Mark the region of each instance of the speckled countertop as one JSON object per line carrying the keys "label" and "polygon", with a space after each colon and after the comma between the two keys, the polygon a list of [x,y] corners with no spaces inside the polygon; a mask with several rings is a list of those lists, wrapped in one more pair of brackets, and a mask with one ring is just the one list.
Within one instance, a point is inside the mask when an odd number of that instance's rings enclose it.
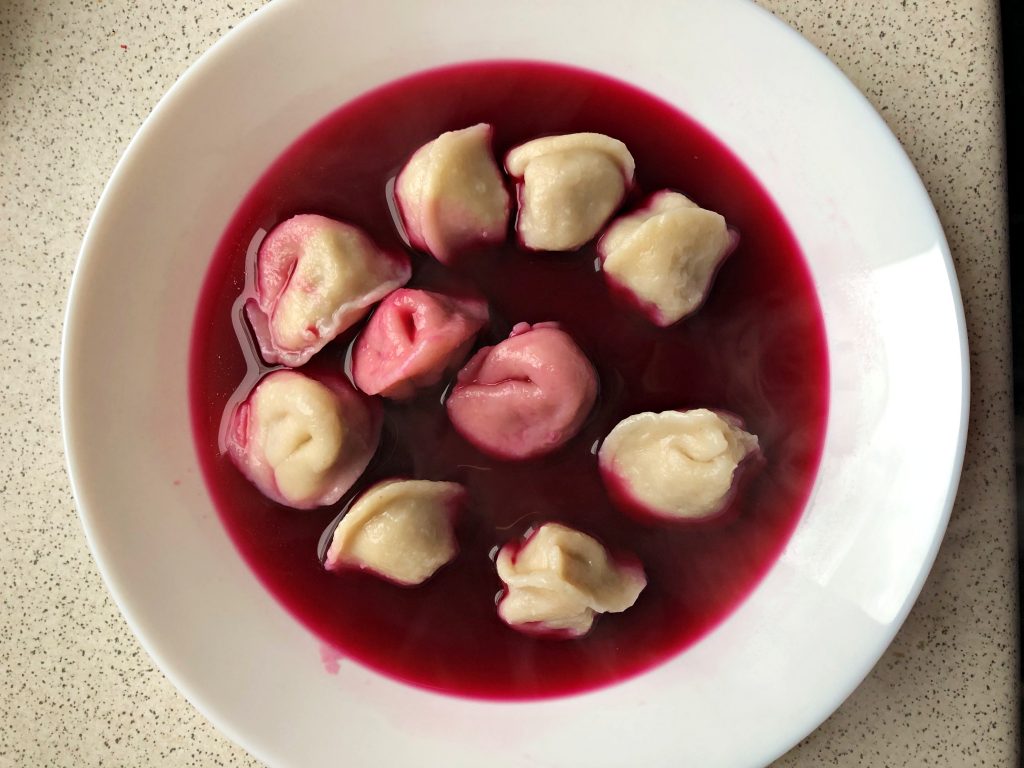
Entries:
{"label": "speckled countertop", "polygon": [[[251,766],[257,763],[205,721],[151,664],[104,589],[79,526],[64,469],[57,396],[60,333],[66,293],[82,235],[107,176],[145,116],[181,72],[218,38],[262,3],[257,0],[135,0],[1,0],[0,5],[0,329],[0,501],[0,766]],[[932,196],[952,247],[966,306],[973,380],[971,430],[959,497],[938,561],[910,618],[876,669],[838,712],[777,766],[1010,766],[1017,757],[1017,657],[1006,228],[997,3],[993,0],[761,0],[831,57],[876,106],[908,151]]]}

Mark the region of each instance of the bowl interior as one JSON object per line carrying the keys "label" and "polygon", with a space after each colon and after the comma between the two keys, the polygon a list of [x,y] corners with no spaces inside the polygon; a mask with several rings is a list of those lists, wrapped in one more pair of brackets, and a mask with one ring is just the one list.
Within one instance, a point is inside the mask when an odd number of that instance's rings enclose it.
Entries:
{"label": "bowl interior", "polygon": [[[90,226],[69,299],[62,367],[62,399],[69,464],[83,524],[106,581],[136,633],[166,673],[227,734],[272,765],[358,764],[491,765],[655,765],[695,761],[702,766],[763,765],[800,739],[831,712],[868,672],[903,620],[931,564],[951,506],[963,453],[967,389],[963,316],[948,249],[930,202],[910,163],[880,118],[833,66],[799,36],[751,4],[736,0],[653,2],[644,16],[612,1],[544,6],[542,17],[514,4],[458,0],[443,5],[277,0],[237,29],[189,70],[149,118],[117,168]],[[267,165],[312,123],[355,95],[408,73],[458,60],[528,58],[574,64],[624,79],[677,105],[712,131],[747,164],[776,200],[807,256],[825,315],[831,373],[831,410],[822,466],[808,509],[779,562],[741,608],[696,646],[648,674],[587,695],[527,704],[484,703],[438,696],[390,681],[346,660],[323,659],[319,643],[284,612],[253,578],[226,536],[200,477],[189,428],[187,362],[193,314],[208,261],[233,210]]]}

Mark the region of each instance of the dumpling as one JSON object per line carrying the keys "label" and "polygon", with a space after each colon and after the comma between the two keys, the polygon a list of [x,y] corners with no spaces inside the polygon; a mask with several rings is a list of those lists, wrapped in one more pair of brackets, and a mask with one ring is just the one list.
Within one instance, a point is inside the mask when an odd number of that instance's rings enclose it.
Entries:
{"label": "dumpling", "polygon": [[643,568],[636,562],[615,562],[599,542],[590,536],[560,524],[548,523],[531,532],[523,543],[506,544],[498,553],[496,560],[498,574],[505,585],[505,592],[498,605],[499,616],[506,624],[520,631],[572,638],[582,636],[589,631],[598,613],[623,612],[634,604],[647,583]]}
{"label": "dumpling", "polygon": [[491,148],[493,129],[487,124],[481,123],[461,130],[446,132],[419,148],[405,165],[396,180],[395,195],[402,222],[412,245],[429,253],[442,262],[448,262],[469,246],[503,241],[506,237],[510,203],[510,198]]}
{"label": "dumpling", "polygon": [[706,298],[718,269],[738,243],[738,234],[728,229],[722,215],[701,208],[680,193],[664,190],[653,195],[643,207],[614,221],[599,241],[598,248],[604,275],[611,285],[628,294],[652,321],[659,326],[668,326],[697,310]]}
{"label": "dumpling", "polygon": [[514,148],[506,155],[505,168],[517,181],[519,209],[516,225],[519,241],[529,249],[549,251],[572,251],[595,237],[622,202],[633,183],[635,166],[633,157],[622,142],[599,133],[578,133],[536,139]]}
{"label": "dumpling", "polygon": [[358,498],[335,529],[324,566],[330,570],[353,568],[368,570],[398,584],[410,586],[422,583],[457,555],[458,547],[454,531],[454,521],[466,498],[465,488],[457,483],[420,480],[389,480],[374,485]]}
{"label": "dumpling", "polygon": [[342,375],[320,376],[317,380],[297,371],[277,370],[262,378],[245,401],[232,411],[227,439],[227,452],[234,463],[264,495],[284,505],[304,509],[333,504],[348,490],[363,472],[377,448],[381,427],[381,416],[376,405],[359,394]]}
{"label": "dumpling", "polygon": [[257,256],[256,300],[247,303],[246,310],[266,363],[299,367],[329,342],[366,315],[372,305],[408,281],[412,268],[406,255],[382,252],[358,227],[317,215],[302,214],[282,222],[269,233],[260,246]]}
{"label": "dumpling", "polygon": [[437,383],[445,372],[463,361],[478,332],[488,320],[487,304],[483,299],[454,297],[426,290],[402,288],[394,292],[381,303],[361,333],[353,350],[353,375],[355,383],[365,393],[399,399],[411,396],[416,389]]}
{"label": "dumpling", "polygon": [[758,438],[744,430],[742,422],[736,416],[704,409],[685,411],[646,412],[631,416],[616,424],[599,449],[599,462],[602,478],[612,499],[627,512],[645,514],[672,520],[689,521],[706,519],[723,510],[731,499],[738,467],[748,457],[759,452]]}
{"label": "dumpling", "polygon": [[595,403],[599,383],[593,366],[571,337],[555,323],[520,323],[513,328],[509,338],[496,345],[480,349],[458,374],[456,383],[447,401],[449,418],[458,432],[481,451],[501,459],[525,459],[553,451],[577,434]]}

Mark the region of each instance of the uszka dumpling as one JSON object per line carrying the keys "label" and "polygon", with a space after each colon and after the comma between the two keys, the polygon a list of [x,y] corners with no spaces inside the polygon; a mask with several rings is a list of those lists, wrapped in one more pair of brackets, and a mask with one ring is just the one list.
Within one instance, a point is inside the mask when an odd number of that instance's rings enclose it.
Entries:
{"label": "uszka dumpling", "polygon": [[513,328],[510,337],[493,347],[484,347],[475,354],[459,373],[447,405],[450,420],[460,434],[484,453],[503,459],[525,459],[553,451],[577,434],[595,403],[598,385],[594,367],[571,337],[554,322],[536,324],[520,323]]}
{"label": "uszka dumpling", "polygon": [[409,280],[411,264],[405,254],[393,254],[382,251],[358,227],[317,215],[303,214],[282,222],[269,233],[258,249],[256,268],[256,300],[248,302],[246,310],[266,363],[300,367],[330,341],[366,315],[372,305]]}
{"label": "uszka dumpling", "polygon": [[664,190],[653,195],[643,207],[614,221],[599,241],[598,248],[604,275],[611,285],[627,293],[652,321],[659,326],[668,326],[697,310],[706,298],[717,270],[738,243],[738,234],[728,229],[722,215],[701,208],[680,193]]}
{"label": "uszka dumpling", "polygon": [[757,437],[745,431],[742,422],[734,415],[703,409],[685,411],[644,412],[620,421],[601,444],[599,462],[602,478],[612,499],[627,512],[645,514],[671,520],[692,521],[709,518],[723,510],[731,498],[739,465],[759,450]]}
{"label": "uszka dumpling", "polygon": [[374,485],[358,498],[335,529],[324,566],[330,570],[353,568],[367,570],[396,583],[408,586],[421,584],[457,555],[458,547],[454,531],[454,521],[466,498],[465,488],[457,483],[420,480],[389,480]]}
{"label": "uszka dumpling", "polygon": [[515,147],[506,156],[505,165],[510,175],[516,179],[519,205],[516,227],[520,242],[528,249],[549,251],[572,251],[595,237],[622,202],[633,182],[635,166],[633,157],[622,142],[599,133],[578,133],[540,138]]}
{"label": "uszka dumpling", "polygon": [[547,523],[528,534],[524,542],[507,543],[499,552],[496,559],[498,575],[505,584],[505,592],[498,604],[499,617],[507,624],[520,631],[569,638],[582,636],[590,630],[597,613],[623,612],[634,604],[647,583],[643,569],[638,562],[616,562],[599,542],[590,536],[560,524]]}
{"label": "uszka dumpling", "polygon": [[394,292],[381,303],[361,333],[353,351],[353,375],[355,383],[363,392],[399,399],[411,396],[416,389],[437,383],[445,372],[462,363],[477,334],[488,319],[487,303],[480,297],[456,297],[425,290],[403,288]]}
{"label": "uszka dumpling", "polygon": [[493,130],[490,125],[481,123],[461,130],[446,132],[419,148],[403,168],[396,181],[395,196],[402,222],[411,244],[446,263],[468,246],[500,242],[505,239],[511,200],[491,148]]}
{"label": "uszka dumpling", "polygon": [[304,509],[333,504],[348,490],[363,472],[377,448],[381,427],[381,416],[376,405],[359,394],[343,375],[323,375],[316,378],[292,370],[277,370],[262,378],[247,398],[232,412],[227,438],[227,452],[235,464],[264,495],[284,505]]}

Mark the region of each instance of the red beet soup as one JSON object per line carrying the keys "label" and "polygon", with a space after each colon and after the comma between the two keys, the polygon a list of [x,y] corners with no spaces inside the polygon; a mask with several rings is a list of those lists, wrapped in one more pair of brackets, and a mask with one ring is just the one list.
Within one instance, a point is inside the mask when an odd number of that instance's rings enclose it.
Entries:
{"label": "red beet soup", "polygon": [[[190,359],[191,414],[199,463],[223,523],[249,566],[283,606],[337,652],[402,681],[449,693],[497,699],[548,697],[587,690],[632,676],[685,650],[735,609],[775,562],[801,516],[815,477],[825,433],[828,391],[826,340],[816,292],[797,242],[768,194],[738,159],[712,135],[677,109],[629,85],[584,71],[542,63],[497,62],[461,65],[422,73],[379,88],[339,108],[302,136],[275,161],[241,203],[213,255],[196,313]],[[673,327],[659,329],[613,296],[597,268],[594,243],[570,254],[535,254],[520,249],[511,235],[505,244],[481,249],[462,260],[461,271],[489,301],[492,318],[476,345],[495,344],[518,322],[559,321],[586,352],[600,375],[599,401],[581,433],[551,456],[520,462],[501,462],[478,452],[453,430],[442,403],[448,380],[402,404],[384,400],[384,436],[376,456],[357,485],[335,506],[309,511],[289,509],[267,499],[235,469],[218,444],[222,414],[265,371],[241,312],[241,300],[252,295],[252,256],[264,233],[296,213],[317,213],[361,226],[384,248],[405,249],[414,261],[411,286],[435,286],[447,269],[403,243],[389,207],[390,182],[413,151],[442,132],[491,122],[498,161],[511,146],[539,136],[589,130],[623,140],[636,159],[637,188],[624,207],[661,188],[673,188],[720,214],[742,235],[740,245],[724,264],[702,310]],[[596,453],[599,442],[621,418],[639,412],[694,407],[721,409],[740,415],[760,440],[764,458],[723,517],[705,524],[681,526],[638,521],[614,509],[600,480]],[[492,559],[495,548],[545,520],[561,522],[597,537],[611,550],[635,553],[646,569],[648,586],[628,612],[600,616],[587,636],[571,641],[532,637],[509,628],[496,616],[495,597],[502,587]],[[362,572],[330,573],[322,567],[323,535],[356,494],[382,478],[397,476],[461,482],[469,491],[470,506],[457,527],[460,555],[421,587],[404,588]],[[327,346],[309,368],[342,370],[361,323]]]}

